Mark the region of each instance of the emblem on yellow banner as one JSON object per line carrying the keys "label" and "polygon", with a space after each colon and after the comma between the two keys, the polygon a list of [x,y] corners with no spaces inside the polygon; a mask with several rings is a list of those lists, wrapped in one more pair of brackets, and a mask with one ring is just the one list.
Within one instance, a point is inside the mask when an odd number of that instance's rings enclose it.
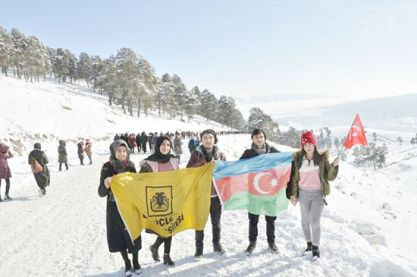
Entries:
{"label": "emblem on yellow banner", "polygon": [[172,202],[172,186],[166,186],[156,187],[146,186],[146,198],[148,217],[156,217],[169,215],[173,213]]}

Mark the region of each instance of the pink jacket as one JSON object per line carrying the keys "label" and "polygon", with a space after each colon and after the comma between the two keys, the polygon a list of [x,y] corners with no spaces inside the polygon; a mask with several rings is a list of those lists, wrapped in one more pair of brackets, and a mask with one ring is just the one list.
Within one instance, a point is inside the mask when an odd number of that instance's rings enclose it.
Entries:
{"label": "pink jacket", "polygon": [[8,159],[13,157],[13,154],[9,151],[9,147],[6,145],[2,143],[0,143],[0,179],[6,179],[11,177],[11,172],[8,163]]}

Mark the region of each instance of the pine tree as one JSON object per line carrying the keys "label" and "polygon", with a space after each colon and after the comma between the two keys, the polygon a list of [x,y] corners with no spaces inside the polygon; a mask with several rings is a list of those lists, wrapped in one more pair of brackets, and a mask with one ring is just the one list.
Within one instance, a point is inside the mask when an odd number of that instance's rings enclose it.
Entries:
{"label": "pine tree", "polygon": [[92,59],[89,54],[82,52],[79,56],[77,66],[77,75],[78,79],[82,79],[86,81],[87,86],[90,88],[90,82],[93,75],[93,64]]}
{"label": "pine tree", "polygon": [[27,47],[27,42],[25,36],[18,30],[14,28],[10,31],[12,43],[11,56],[11,63],[13,67],[13,72],[15,77],[16,76],[20,79],[22,75],[22,70],[24,62],[24,53]]}
{"label": "pine tree", "polygon": [[399,135],[397,138],[397,141],[401,146],[403,142],[403,140]]}
{"label": "pine tree", "polygon": [[138,62],[138,66],[139,80],[138,84],[139,88],[138,103],[138,111],[137,115],[140,116],[140,109],[142,103],[143,105],[145,114],[148,116],[148,112],[153,106],[157,88],[156,83],[157,85],[157,80],[154,70],[149,62],[145,58],[141,57]]}
{"label": "pine tree", "polygon": [[255,107],[250,110],[250,115],[248,121],[248,131],[250,132],[256,128],[263,129],[269,139],[273,141],[278,141],[279,139],[279,127],[277,123],[272,120],[271,116],[268,115],[263,112],[260,108],[256,107]]}
{"label": "pine tree", "polygon": [[0,63],[1,73],[4,73],[7,78],[8,74],[8,69],[11,64],[11,58],[12,54],[13,42],[6,30],[1,27],[0,28]]}
{"label": "pine tree", "polygon": [[136,103],[139,96],[139,90],[138,86],[139,80],[139,76],[138,59],[134,51],[128,48],[123,48],[118,51],[116,58],[116,63],[118,75],[119,86],[122,92],[122,96],[120,102],[125,114],[126,112],[125,105],[127,105],[128,110],[129,114],[133,116],[133,104]]}

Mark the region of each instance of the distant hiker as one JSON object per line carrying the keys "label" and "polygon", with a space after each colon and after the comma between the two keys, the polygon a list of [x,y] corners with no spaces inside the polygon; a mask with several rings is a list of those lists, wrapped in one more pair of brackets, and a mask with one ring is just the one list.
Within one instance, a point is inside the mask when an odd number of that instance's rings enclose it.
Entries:
{"label": "distant hiker", "polygon": [[177,156],[181,156],[183,152],[182,149],[182,140],[181,136],[179,132],[176,132],[175,134],[174,145],[174,149],[175,153]]}
{"label": "distant hiker", "polygon": [[68,162],[66,146],[66,142],[63,140],[59,140],[58,152],[59,156],[58,158],[59,166],[59,171],[62,171],[62,164],[65,164],[66,170],[68,170]]}
{"label": "distant hiker", "polygon": [[301,134],[301,148],[298,152],[294,153],[294,159],[292,165],[291,176],[289,184],[290,186],[290,199],[292,204],[300,203],[302,229],[307,243],[307,247],[303,254],[312,251],[313,259],[317,259],[321,256],[319,249],[321,232],[320,227],[320,221],[323,208],[326,203],[325,197],[330,193],[329,181],[333,180],[337,177],[339,166],[339,158],[337,158],[330,164],[328,160],[328,151],[321,153],[318,152],[316,138],[312,132],[308,131]]}
{"label": "distant hiker", "polygon": [[[199,167],[213,160],[226,160],[224,153],[222,153],[216,145],[218,141],[215,131],[211,129],[206,129],[201,134],[202,145],[198,146],[191,154],[187,167]],[[213,244],[213,251],[221,255],[225,253],[225,252],[220,243],[220,234],[221,204],[218,195],[212,183],[211,192],[211,197],[210,214],[212,226]],[[204,230],[196,230],[195,240],[196,248],[195,257],[200,259],[203,255],[204,241]]]}
{"label": "distant hiker", "polygon": [[[8,164],[8,159],[12,158],[14,156],[13,155],[8,148],[10,147],[3,143],[0,143],[0,190],[1,186],[2,179],[5,179],[6,184],[5,193],[5,200],[9,200],[13,199],[9,196],[10,185],[11,171]],[[0,202],[2,201],[1,194],[1,190],[0,191]]]}
{"label": "distant hiker", "polygon": [[136,138],[134,134],[130,134],[128,138],[128,143],[129,149],[133,154],[136,146]]}
{"label": "distant hiker", "polygon": [[149,149],[151,153],[154,153],[154,148],[155,144],[154,135],[151,131],[148,136]]}
{"label": "distant hiker", "polygon": [[85,146],[85,150],[84,150],[86,154],[89,159],[89,163],[91,166],[92,162],[92,142],[89,138],[88,140],[87,138]]}
{"label": "distant hiker", "polygon": [[29,154],[28,158],[28,162],[31,166],[32,173],[33,173],[38,186],[40,189],[39,193],[41,197],[46,194],[46,186],[49,186],[50,182],[50,175],[48,167],[47,168],[48,159],[45,153],[41,149],[41,143],[34,143],[34,149]]}
{"label": "distant hiker", "polygon": [[83,161],[84,159],[84,150],[85,152],[84,144],[84,140],[80,140],[78,144],[77,145],[77,152],[80,162],[81,165],[84,165]]}
{"label": "distant hiker", "polygon": [[[142,160],[140,173],[149,172],[154,172],[167,171],[174,170],[179,168],[179,158],[171,154],[172,146],[170,139],[166,136],[161,136],[157,138],[155,149],[155,153],[149,156],[143,161]],[[155,242],[150,248],[154,261],[160,261],[158,250],[161,244],[164,243],[164,250],[163,263],[170,266],[174,266],[175,264],[172,260],[170,256],[171,244],[172,240],[172,236],[168,237],[163,237],[158,235],[158,236]]]}
{"label": "distant hiker", "polygon": [[[134,165],[129,158],[129,152],[127,143],[121,139],[114,142],[110,146],[110,160],[103,165],[101,172],[99,188],[98,189],[98,193],[100,197],[107,197],[106,221],[107,239],[109,250],[111,253],[120,252],[125,264],[125,275],[130,276],[134,273],[141,273],[141,267],[138,258],[138,253],[141,248],[141,237],[132,242],[120,215],[111,189],[111,182],[112,176],[126,172],[130,172],[137,173]],[[128,256],[128,252],[132,254],[133,268]]]}
{"label": "distant hiker", "polygon": [[135,138],[136,144],[138,149],[138,153],[142,152],[141,151],[141,145],[142,147],[141,142],[141,137],[140,133],[138,133]]}
{"label": "distant hiker", "polygon": [[141,137],[142,149],[145,154],[147,151],[148,136],[147,136],[145,132],[142,132]]}
{"label": "distant hiker", "polygon": [[198,146],[199,146],[200,142],[198,139],[198,137],[194,135],[192,135],[192,136],[188,143],[188,148],[191,154]]}
{"label": "distant hiker", "polygon": [[[270,153],[275,153],[279,152],[277,149],[269,145],[266,141],[266,136],[263,130],[259,129],[254,129],[251,135],[252,144],[250,149],[245,150],[240,159],[246,159],[254,157],[260,155]],[[258,227],[259,215],[253,214],[248,211],[249,225],[249,245],[245,252],[248,254],[252,254],[256,246],[257,237],[258,233]],[[265,215],[266,225],[266,230],[268,245],[270,250],[275,253],[279,253],[277,247],[275,243],[275,224],[276,216],[269,216]]]}

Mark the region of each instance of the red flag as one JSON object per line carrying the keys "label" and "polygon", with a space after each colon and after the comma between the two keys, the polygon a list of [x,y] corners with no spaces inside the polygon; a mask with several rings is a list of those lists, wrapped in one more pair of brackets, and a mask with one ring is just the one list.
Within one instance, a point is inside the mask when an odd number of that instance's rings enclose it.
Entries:
{"label": "red flag", "polygon": [[361,145],[368,146],[367,138],[366,137],[362,123],[358,114],[357,114],[355,118],[351,128],[344,143],[345,148],[351,149],[354,145]]}

